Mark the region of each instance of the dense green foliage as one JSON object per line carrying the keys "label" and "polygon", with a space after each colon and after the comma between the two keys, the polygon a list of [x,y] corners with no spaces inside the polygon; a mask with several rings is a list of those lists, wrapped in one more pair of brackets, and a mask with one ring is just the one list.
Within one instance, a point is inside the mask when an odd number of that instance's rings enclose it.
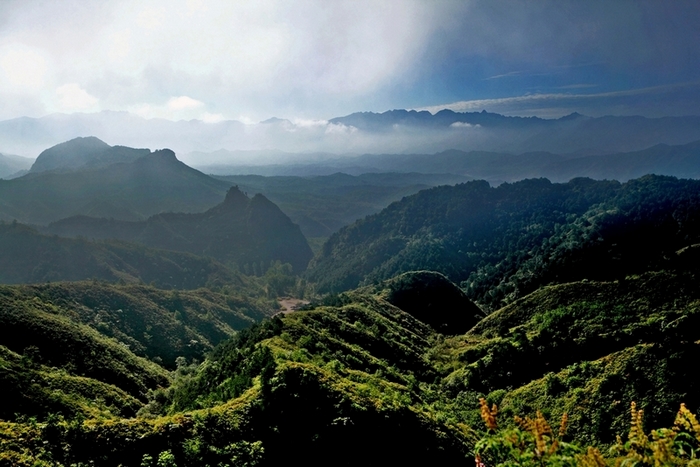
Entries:
{"label": "dense green foliage", "polygon": [[0,290],[0,345],[3,349],[2,383],[4,395],[0,405],[0,416],[6,419],[16,413],[44,415],[55,410],[69,409],[69,413],[76,410],[73,391],[84,398],[91,392],[104,402],[96,405],[118,405],[130,407],[133,411],[134,402],[128,396],[144,401],[148,390],[168,383],[168,373],[157,365],[133,354],[125,346],[87,326],[70,319],[51,303],[25,296],[15,288],[5,287]]}
{"label": "dense green foliage", "polygon": [[[183,415],[175,414],[165,418],[140,419],[112,424],[79,424],[80,437],[70,430],[71,424],[63,425],[57,439],[43,449],[43,457],[67,463],[94,461],[103,465],[137,465],[146,455],[155,460],[162,452],[170,452],[177,465],[236,465],[234,456],[253,456],[257,462],[248,465],[278,465],[282,462],[326,465],[330,457],[339,465],[355,465],[359,462],[374,465],[396,461],[437,462],[444,465],[461,465],[467,452],[468,429],[455,425],[444,425],[420,405],[419,380],[433,380],[436,375],[423,356],[434,333],[430,328],[379,298],[363,295],[348,296],[351,303],[341,308],[320,308],[314,311],[288,315],[259,325],[220,346],[195,372],[180,371],[170,394],[153,395],[165,399],[162,410],[177,412],[184,409],[207,408]],[[40,432],[27,437],[39,444],[45,435]],[[24,425],[6,426],[7,430],[30,429]],[[20,450],[15,447],[13,451],[18,459]]]}
{"label": "dense green foliage", "polygon": [[[700,186],[698,182],[651,176],[624,184],[579,179],[559,186],[539,179],[493,188],[482,182],[427,190],[334,235],[308,276],[322,286],[366,282],[364,288],[318,297],[302,311],[261,319],[272,314],[270,298],[285,292],[306,292],[311,287],[294,276],[291,266],[273,261],[261,277],[235,276],[236,283],[198,290],[163,290],[136,284],[112,285],[97,281],[0,287],[0,381],[10,391],[0,410],[0,466],[72,465],[202,466],[306,464],[375,465],[395,464],[464,465],[476,457],[488,465],[682,465],[697,461],[700,427],[694,415],[700,408],[700,379],[694,366],[700,358]],[[414,265],[439,269],[393,274]],[[486,315],[471,299],[494,311]],[[545,420],[563,421],[559,430]],[[462,291],[449,279],[461,280]]]}
{"label": "dense green foliage", "polygon": [[240,284],[244,280],[242,275],[209,258],[205,258],[186,253],[152,249],[140,245],[114,241],[92,242],[83,238],[73,239],[44,235],[25,225],[13,223],[9,224],[0,224],[0,283],[12,284],[57,281],[96,279],[112,282],[137,283],[150,283],[162,288],[194,289],[208,285]]}
{"label": "dense green foliage", "polygon": [[250,273],[264,274],[259,270],[267,267],[271,262],[278,261],[291,264],[295,272],[304,271],[313,253],[299,228],[271,201],[259,194],[250,199],[235,186],[228,191],[223,202],[205,212],[195,214],[173,213],[162,213],[141,222],[131,222],[81,216],[65,219],[51,224],[45,231],[64,236],[81,236],[100,239],[115,239],[142,244],[154,248],[185,252],[212,257],[226,264],[234,265]]}
{"label": "dense green foliage", "polygon": [[216,293],[206,289],[191,291],[165,291],[142,285],[117,286],[95,281],[24,286],[0,286],[0,348],[2,352],[0,367],[4,396],[0,404],[0,418],[12,418],[15,414],[45,416],[52,413],[93,415],[98,414],[134,415],[145,403],[148,392],[167,385],[170,378],[164,369],[174,369],[183,362],[202,360],[208,351],[240,330],[274,313],[274,302],[266,298],[264,292],[251,287],[227,287]]}
{"label": "dense green foliage", "polygon": [[700,182],[666,177],[648,176],[624,184],[577,179],[565,184],[552,184],[546,180],[528,180],[491,189],[485,182],[471,182],[453,187],[440,187],[424,191],[393,204],[383,211],[343,229],[331,237],[311,264],[307,276],[322,291],[340,291],[389,277],[408,270],[429,269],[439,271],[462,286],[468,297],[488,309],[493,310],[546,284],[584,279],[614,279],[652,269],[677,267],[675,251],[700,241]]}
{"label": "dense green foliage", "polygon": [[436,365],[453,371],[444,381],[445,391],[459,399],[464,398],[465,410],[472,410],[477,392],[500,404],[503,413],[531,415],[537,410],[559,417],[565,412],[569,413],[570,434],[576,439],[592,443],[612,443],[625,426],[625,414],[630,402],[634,401],[647,410],[647,420],[653,428],[670,424],[675,409],[683,402],[695,412],[700,406],[698,392],[700,381],[691,363],[700,356],[698,316],[698,281],[695,276],[664,273],[650,273],[618,282],[581,282],[544,288],[488,316],[466,335],[446,340],[434,353]]}
{"label": "dense green foliage", "polygon": [[[388,288],[345,293],[335,298],[336,306],[320,306],[267,321],[222,344],[199,367],[180,365],[170,388],[153,391],[141,418],[116,422],[57,422],[51,443],[28,454],[32,442],[41,447],[51,425],[5,424],[4,447],[20,466],[37,459],[55,459],[65,464],[94,461],[102,465],[138,465],[145,458],[169,457],[177,466],[233,464],[278,465],[282,462],[326,464],[333,454],[340,465],[415,462],[462,465],[477,453],[491,466],[517,458],[525,465],[569,465],[596,460],[600,466],[639,455],[655,457],[657,437],[644,442],[638,432],[630,442],[615,440],[629,429],[629,406],[634,400],[644,410],[646,427],[656,430],[671,426],[680,403],[695,413],[700,405],[698,379],[692,363],[698,359],[698,284],[695,275],[660,272],[613,282],[587,281],[544,288],[488,316],[465,335],[446,338],[382,298]],[[499,404],[501,431],[481,432],[479,398]],[[566,414],[567,426],[563,440],[547,428],[538,412],[554,421]],[[688,459],[675,443],[668,455]],[[21,432],[29,444],[12,445]],[[513,414],[532,418],[514,423]],[[546,442],[547,453],[539,449],[540,442]]]}
{"label": "dense green foliage", "polygon": [[204,353],[240,330],[274,313],[274,302],[264,297],[261,291],[256,294],[256,289],[240,287],[223,288],[219,294],[206,289],[190,291],[166,291],[143,285],[112,285],[96,281],[86,282],[58,283],[17,287],[10,289],[18,293],[17,299],[28,301],[37,299],[54,306],[54,312],[91,327],[104,335],[114,338],[126,346],[135,354],[155,361],[171,369],[175,368],[176,357],[184,357],[188,360],[203,358]]}
{"label": "dense green foliage", "polygon": [[73,417],[80,416],[122,416],[129,417],[134,416],[143,405],[143,400],[112,384],[105,383],[91,377],[77,376],[62,368],[50,367],[42,364],[41,352],[37,346],[29,346],[23,350],[23,355],[13,352],[4,346],[0,346],[0,383],[3,389],[3,397],[0,406],[0,419],[10,419],[28,417],[36,417],[43,418],[58,413]]}

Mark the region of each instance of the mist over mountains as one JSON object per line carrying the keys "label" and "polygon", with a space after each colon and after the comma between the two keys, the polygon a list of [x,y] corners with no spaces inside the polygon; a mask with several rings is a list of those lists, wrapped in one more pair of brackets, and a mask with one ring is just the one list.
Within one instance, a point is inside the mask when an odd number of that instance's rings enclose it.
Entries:
{"label": "mist over mountains", "polygon": [[488,112],[456,112],[445,110],[432,114],[426,111],[393,110],[382,113],[363,112],[326,120],[290,120],[274,118],[255,124],[246,124],[232,120],[207,123],[199,120],[183,120],[145,119],[126,112],[105,111],[97,113],[54,114],[39,118],[21,117],[0,122],[0,152],[34,157],[46,148],[79,136],[94,136],[109,143],[116,142],[130,147],[171,148],[187,163],[198,167],[217,164],[258,165],[315,161],[331,158],[330,154],[433,153],[451,149],[467,151],[475,150],[514,153],[545,151],[561,154],[592,155],[641,150],[660,143],[674,145],[700,140],[700,117],[670,117],[658,118],[609,116],[594,118],[575,113],[558,119],[543,119],[535,117],[510,117]]}
{"label": "mist over mountains", "polygon": [[259,193],[251,199],[234,186],[228,192],[224,201],[203,213],[162,213],[141,222],[132,222],[81,216],[72,217],[50,224],[47,229],[48,233],[64,236],[81,236],[99,239],[115,239],[142,244],[154,248],[173,251],[182,251],[215,258],[224,263],[246,264],[261,263],[265,266],[276,260],[291,264],[295,271],[303,271],[311,258],[312,252],[300,230],[277,206]]}
{"label": "mist over mountains", "polygon": [[30,169],[34,161],[35,160],[29,158],[6,154],[0,154],[0,179],[7,179],[22,175]]}

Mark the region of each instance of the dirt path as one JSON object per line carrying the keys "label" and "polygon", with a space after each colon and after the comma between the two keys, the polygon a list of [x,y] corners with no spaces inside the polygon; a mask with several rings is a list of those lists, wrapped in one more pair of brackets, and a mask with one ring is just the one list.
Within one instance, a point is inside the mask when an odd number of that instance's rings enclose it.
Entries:
{"label": "dirt path", "polygon": [[305,300],[298,299],[294,298],[285,297],[278,299],[281,309],[278,313],[282,313],[287,314],[296,311],[300,307],[309,303],[309,301]]}

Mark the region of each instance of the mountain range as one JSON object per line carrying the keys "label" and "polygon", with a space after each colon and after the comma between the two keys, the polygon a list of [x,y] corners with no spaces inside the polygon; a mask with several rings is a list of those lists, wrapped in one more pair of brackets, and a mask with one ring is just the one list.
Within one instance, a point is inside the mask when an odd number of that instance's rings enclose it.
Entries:
{"label": "mountain range", "polygon": [[[171,150],[130,149],[87,136],[44,150],[27,175],[0,182],[0,211],[6,219],[35,219],[36,226],[0,221],[0,283],[0,311],[0,466],[43,467],[62,465],[142,466],[413,465],[518,465],[534,466],[691,465],[700,458],[700,384],[695,365],[700,355],[700,181],[668,175],[697,176],[698,143],[658,144],[639,150],[602,155],[543,152],[510,153],[454,150],[421,154],[364,155],[353,159],[376,165],[374,173],[298,177],[208,176],[181,163]],[[376,118],[400,123],[370,122],[374,133],[392,138],[412,127],[450,124],[436,131],[479,131],[489,125],[504,131],[538,131],[553,121],[465,113],[481,122],[450,121],[456,115],[399,112]],[[314,259],[305,237],[284,210],[329,239],[316,238]],[[85,203],[101,203],[105,217],[85,216]],[[292,123],[274,119],[263,124],[287,131]],[[558,121],[560,125],[591,120],[574,114]],[[342,130],[350,124],[329,122]]]}
{"label": "mountain range", "polygon": [[41,152],[31,167],[29,172],[33,174],[50,171],[59,172],[75,171],[77,169],[86,169],[103,167],[118,163],[130,163],[151,154],[149,149],[136,149],[119,146],[112,147],[95,137],[79,137],[54,146]]}
{"label": "mountain range", "polygon": [[309,266],[305,276],[322,291],[338,292],[392,277],[403,272],[427,269],[440,272],[461,285],[468,297],[487,309],[496,309],[546,284],[586,279],[613,280],[650,270],[671,269],[688,262],[693,250],[683,249],[700,242],[700,181],[648,175],[625,183],[577,178],[565,184],[554,184],[545,179],[533,179],[492,187],[483,180],[425,190],[394,203],[382,211],[341,229],[330,237]]}
{"label": "mountain range", "polygon": [[402,171],[413,172],[447,172],[498,183],[505,181],[512,182],[523,179],[544,177],[556,182],[565,182],[577,177],[587,177],[600,180],[609,179],[623,181],[649,174],[676,176],[686,178],[697,178],[700,173],[700,141],[694,141],[683,145],[672,145],[660,144],[638,151],[589,156],[576,156],[555,154],[547,152],[533,152],[517,154],[450,150],[435,154],[395,155],[367,155],[361,156],[352,161],[354,166],[364,166],[373,171],[383,171],[393,167],[400,167]]}
{"label": "mountain range", "polygon": [[311,258],[312,252],[299,228],[273,203],[259,193],[250,199],[236,187],[231,187],[223,202],[202,213],[164,213],[153,216],[144,221],[133,222],[83,216],[75,216],[51,223],[45,230],[49,234],[72,237],[79,236],[95,239],[117,239],[166,250],[187,252],[214,258],[224,263],[250,267],[261,264],[260,269],[266,269],[271,262],[278,261],[291,264],[295,271],[303,271]]}
{"label": "mountain range", "polygon": [[700,116],[654,118],[619,116],[589,117],[573,114],[557,119],[511,117],[485,112],[455,112],[445,110],[432,114],[426,111],[393,110],[382,113],[363,112],[321,121],[271,119],[255,124],[246,124],[231,120],[209,123],[196,120],[175,122],[161,119],[145,119],[129,113],[108,111],[92,114],[56,114],[38,118],[23,117],[0,122],[0,151],[34,157],[46,148],[79,136],[93,135],[105,141],[118,141],[130,147],[173,148],[189,164],[195,166],[232,163],[226,154],[215,154],[219,149],[238,151],[235,162],[240,165],[260,165],[260,155],[267,154],[264,164],[304,162],[317,157],[313,153],[339,154],[388,153],[433,153],[451,150],[519,153],[544,151],[560,154],[595,155],[642,150],[657,144],[679,145],[700,140]]}
{"label": "mountain range", "polygon": [[24,174],[30,169],[34,162],[34,160],[26,157],[4,154],[0,154],[0,179],[4,179],[15,178]]}
{"label": "mountain range", "polygon": [[69,216],[82,215],[130,220],[141,220],[163,211],[202,212],[220,202],[231,185],[220,180],[216,180],[180,162],[171,150],[165,149],[153,152],[120,147],[110,147],[95,138],[78,138],[44,151],[34,164],[27,175],[11,180],[0,180],[0,219],[33,224],[46,224]]}
{"label": "mountain range", "polygon": [[298,225],[307,238],[325,238],[340,228],[366,216],[378,212],[392,202],[427,188],[439,185],[450,185],[470,180],[470,177],[446,173],[442,174],[398,173],[366,173],[356,176],[337,172],[329,175],[296,177],[288,176],[231,175],[213,177],[234,184],[244,191],[251,193],[261,193],[275,203]]}

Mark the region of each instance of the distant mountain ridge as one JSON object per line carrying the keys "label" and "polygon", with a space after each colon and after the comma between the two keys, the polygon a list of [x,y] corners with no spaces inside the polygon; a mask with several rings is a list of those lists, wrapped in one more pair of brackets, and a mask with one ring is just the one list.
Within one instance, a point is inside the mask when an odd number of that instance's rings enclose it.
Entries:
{"label": "distant mountain ridge", "polygon": [[[337,117],[329,120],[330,123],[348,125],[362,130],[373,131],[384,131],[390,129],[395,125],[403,125],[417,127],[445,128],[455,124],[463,124],[498,127],[509,127],[542,126],[556,120],[549,120],[536,117],[512,117],[484,111],[478,112],[455,112],[448,109],[444,109],[434,114],[425,110],[421,111],[398,109],[381,113],[367,112],[358,112],[342,117]],[[570,121],[580,118],[590,119],[579,114],[572,114],[557,120]]]}
{"label": "distant mountain ridge", "polygon": [[3,179],[13,178],[23,174],[23,172],[28,171],[33,163],[33,159],[14,155],[0,154],[0,179],[5,178]]}
{"label": "distant mountain ridge", "polygon": [[[556,119],[506,116],[489,112],[456,112],[446,109],[433,114],[426,111],[394,110],[381,113],[361,112],[317,122],[311,125],[293,120],[272,118],[256,124],[246,124],[233,120],[210,123],[197,120],[175,121],[142,118],[127,112],[106,111],[92,114],[50,115],[39,118],[23,117],[0,122],[0,151],[30,156],[34,156],[46,148],[79,135],[92,135],[107,141],[119,141],[130,147],[171,147],[180,154],[199,153],[213,154],[222,149],[234,152],[255,150],[268,154],[294,154],[290,157],[282,156],[285,163],[302,160],[304,154],[433,153],[449,150],[519,153],[544,151],[561,154],[594,155],[641,150],[658,144],[679,145],[700,139],[700,116],[650,118],[639,116],[615,116],[589,117],[575,113]],[[224,165],[232,161],[213,156],[205,162],[194,156],[186,161],[193,165]],[[258,164],[249,153],[246,165]]]}
{"label": "distant mountain ridge", "polygon": [[[597,179],[612,179],[624,181],[650,174],[675,176],[682,178],[698,178],[700,174],[700,140],[680,145],[659,144],[637,151],[584,156],[540,151],[517,154],[500,152],[448,150],[432,154],[367,154],[303,165],[288,166],[287,171],[292,169],[298,174],[319,172],[323,170],[350,173],[375,173],[390,172],[426,174],[446,173],[476,179],[485,179],[492,183],[514,182],[522,179],[544,177],[556,182],[565,182],[577,177],[587,177]],[[260,166],[257,171],[264,173],[268,171],[274,173],[275,168],[270,166]],[[218,177],[232,180],[236,177]]]}
{"label": "distant mountain ridge", "polygon": [[[452,134],[441,140],[444,149],[476,150],[520,153],[541,151],[565,154],[592,155],[639,150],[662,143],[672,145],[685,144],[700,139],[700,116],[649,118],[638,116],[618,116],[590,117],[575,113],[556,119],[509,116],[486,112],[455,112],[445,109],[433,114],[427,111],[403,110],[393,110],[382,113],[362,112],[328,120],[334,124],[348,125],[369,132],[390,132],[404,126],[412,131],[427,130],[452,130]],[[432,143],[426,143],[427,152],[440,151],[439,147]],[[473,142],[469,148],[468,140]]]}
{"label": "distant mountain ridge", "polygon": [[595,156],[574,157],[546,152],[534,152],[519,154],[510,154],[451,150],[431,155],[401,155],[363,156],[359,159],[369,165],[382,169],[395,166],[407,171],[425,172],[430,170],[439,172],[450,170],[454,173],[491,181],[504,181],[511,182],[528,178],[544,177],[556,182],[565,182],[577,177],[587,177],[597,179],[612,179],[624,181],[650,174],[675,176],[683,178],[697,178],[700,174],[700,140],[681,145],[671,145],[661,144],[638,151],[617,153]]}
{"label": "distant mountain ridge", "polygon": [[67,170],[88,167],[102,167],[121,162],[132,162],[151,153],[150,149],[135,149],[122,146],[116,146],[112,147],[92,135],[91,137],[78,137],[45,150],[39,155],[30,169],[30,173],[34,173],[55,170]]}
{"label": "distant mountain ridge", "polygon": [[214,177],[235,184],[245,191],[252,193],[261,193],[280,207],[302,230],[307,237],[327,237],[338,229],[370,214],[376,213],[392,202],[431,186],[460,183],[470,180],[469,177],[447,174],[391,173],[376,174],[368,173],[358,176],[353,176],[338,172],[325,176],[303,177],[267,177],[256,175],[224,176]]}
{"label": "distant mountain ridge", "polygon": [[155,248],[186,252],[213,257],[225,263],[234,263],[242,267],[247,264],[258,269],[260,262],[266,269],[272,260],[291,264],[295,271],[303,271],[312,256],[311,249],[299,228],[277,206],[259,193],[250,199],[236,187],[231,187],[223,202],[203,213],[166,213],[155,215],[144,221],[132,222],[82,216],[68,218],[50,224],[46,230],[49,233],[64,236],[82,236],[99,239],[115,239],[138,243]]}
{"label": "distant mountain ridge", "polygon": [[[220,180],[216,180],[180,162],[172,150],[164,149],[153,152],[116,146],[111,148],[95,138],[74,140],[45,151],[50,156],[39,158],[31,174],[12,180],[0,181],[0,220],[44,225],[63,218],[78,215],[85,215],[126,220],[141,220],[158,213],[171,211],[186,212],[202,212],[220,202],[231,184]],[[98,148],[97,152],[84,150],[77,155],[64,149],[76,146]]]}

